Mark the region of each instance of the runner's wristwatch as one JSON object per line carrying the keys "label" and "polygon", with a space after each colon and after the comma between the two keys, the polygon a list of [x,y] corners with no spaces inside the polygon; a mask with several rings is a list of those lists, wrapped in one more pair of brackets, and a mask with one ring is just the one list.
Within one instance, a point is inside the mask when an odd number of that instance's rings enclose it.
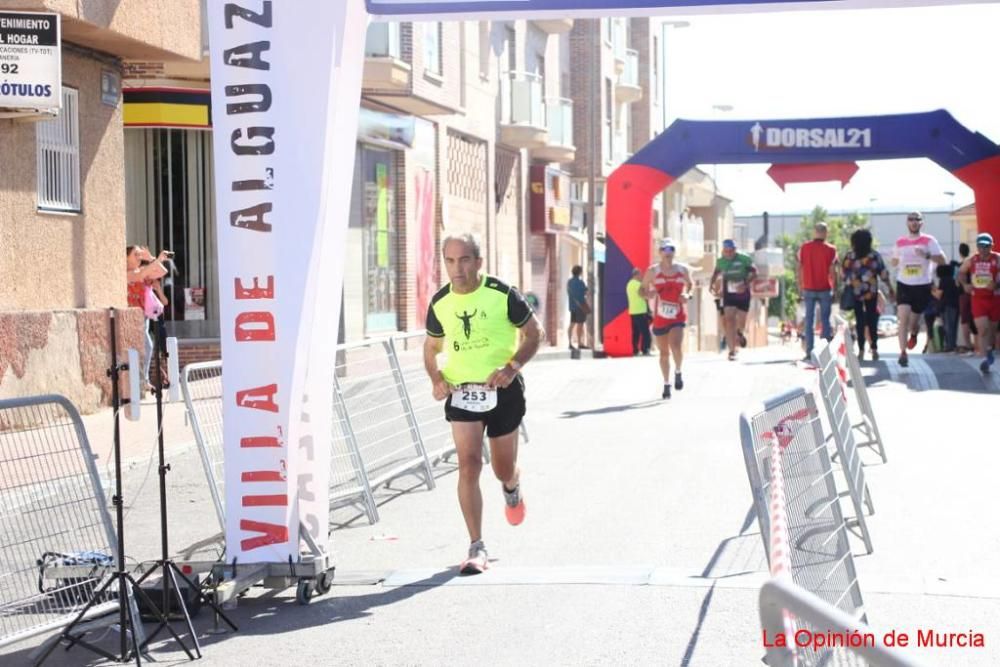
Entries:
{"label": "runner's wristwatch", "polygon": [[508,364],[515,372],[519,372],[523,368],[523,364],[512,358],[508,363]]}

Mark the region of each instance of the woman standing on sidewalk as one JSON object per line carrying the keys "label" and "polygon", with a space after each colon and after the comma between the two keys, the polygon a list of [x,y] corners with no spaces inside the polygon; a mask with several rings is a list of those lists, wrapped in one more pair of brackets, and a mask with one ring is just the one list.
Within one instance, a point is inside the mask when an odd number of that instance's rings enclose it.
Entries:
{"label": "woman standing on sidewalk", "polygon": [[854,312],[857,331],[858,353],[859,359],[863,359],[867,331],[869,335],[873,360],[878,360],[877,342],[878,338],[877,330],[879,315],[878,301],[880,278],[886,285],[891,299],[895,298],[885,263],[880,254],[872,248],[873,239],[870,231],[866,229],[859,229],[852,234],[850,239],[852,248],[846,255],[842,263],[842,276],[845,290],[850,289],[854,291]]}

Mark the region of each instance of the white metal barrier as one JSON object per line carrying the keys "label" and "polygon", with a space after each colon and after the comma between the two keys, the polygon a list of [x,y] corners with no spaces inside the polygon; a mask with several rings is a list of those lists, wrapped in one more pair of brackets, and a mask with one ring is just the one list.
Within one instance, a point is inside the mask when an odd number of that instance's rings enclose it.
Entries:
{"label": "white metal barrier", "polygon": [[[845,521],[841,512],[834,474],[814,397],[804,388],[800,387],[771,398],[740,416],[741,443],[762,538],[769,563],[787,557],[793,581],[846,613],[863,618],[863,600],[858,582]],[[783,515],[784,525],[779,527],[784,541],[781,555],[774,552],[770,537],[776,532],[772,520],[772,466],[777,466],[781,474],[783,497],[779,510]],[[773,461],[775,452],[780,452],[780,461]]]}
{"label": "white metal barrier", "polygon": [[[455,449],[450,426],[445,418],[441,402],[433,400],[431,383],[424,370],[423,357],[424,333],[419,332],[337,346],[335,358],[330,496],[332,506],[347,501],[361,504],[370,522],[375,524],[379,517],[372,489],[407,474],[417,474],[429,490],[435,487],[432,464],[448,457]],[[181,387],[220,525],[224,529],[224,497],[222,408],[221,401],[221,360],[187,365],[182,374]],[[519,430],[524,442],[529,440],[523,421]],[[489,450],[484,437],[483,457],[489,461]]]}
{"label": "white metal barrier", "polygon": [[843,388],[838,375],[837,364],[830,347],[825,341],[819,340],[812,353],[819,371],[819,392],[822,398],[836,448],[838,458],[843,470],[849,496],[855,511],[854,519],[848,520],[848,525],[857,526],[868,553],[872,553],[873,549],[870,535],[865,518],[865,505],[869,514],[874,514],[874,509],[870,492],[866,482],[864,467],[854,440]]}
{"label": "white metal barrier", "polygon": [[354,439],[370,483],[373,487],[410,472],[420,474],[429,490],[435,487],[433,474],[403,372],[397,357],[393,340],[386,338],[367,340],[338,347],[337,361],[335,369],[335,400],[349,420],[348,436]]}
{"label": "white metal barrier", "polygon": [[[0,401],[0,647],[66,625],[80,613],[114,568],[116,538],[89,442],[78,412],[65,397],[50,395]],[[119,609],[115,583],[107,591],[108,597],[92,606],[86,615],[90,618]]]}
{"label": "white metal barrier", "polygon": [[[445,418],[441,402],[433,400],[431,383],[424,369],[423,358],[424,333],[418,332],[397,336],[392,339],[393,346],[405,384],[408,388],[411,406],[429,459],[434,462],[445,458],[455,450],[451,429]],[[486,457],[489,449],[484,449]]]}
{"label": "white metal barrier", "polygon": [[[800,667],[804,665],[870,665],[874,667],[920,667],[921,663],[885,645],[882,637],[862,621],[798,586],[786,577],[776,577],[763,584],[759,597],[759,610],[762,632],[767,646],[766,663],[769,667]],[[842,646],[813,649],[818,637],[825,641],[842,642]]]}
{"label": "white metal barrier", "polygon": [[887,462],[885,447],[877,424],[858,356],[854,346],[854,339],[849,322],[838,317],[838,326],[843,326],[843,339],[846,350],[847,366],[850,383],[853,387],[860,413],[860,420],[851,425],[852,429],[864,438],[857,441],[857,447],[869,447],[879,454],[883,462]]}
{"label": "white metal barrier", "polygon": [[[222,365],[220,360],[186,365],[182,374],[181,387],[187,410],[187,416],[193,430],[221,530],[225,527],[223,450],[222,393],[221,381]],[[344,435],[346,427],[340,410],[335,403],[331,461],[331,504],[347,500],[356,500],[362,504],[371,523],[377,522],[377,514],[361,461],[353,442]]]}

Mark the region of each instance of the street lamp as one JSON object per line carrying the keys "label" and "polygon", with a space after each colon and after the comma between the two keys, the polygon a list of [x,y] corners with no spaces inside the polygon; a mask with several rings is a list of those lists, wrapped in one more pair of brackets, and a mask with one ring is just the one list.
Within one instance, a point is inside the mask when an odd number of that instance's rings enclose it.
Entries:
{"label": "street lamp", "polygon": [[953,258],[957,255],[955,243],[954,226],[954,220],[952,216],[954,211],[954,200],[955,192],[951,191],[945,191],[942,193],[950,198],[949,210],[948,214],[950,237],[950,247],[951,257]]}
{"label": "street lamp", "polygon": [[662,114],[662,129],[665,130],[668,126],[666,85],[668,80],[666,68],[667,60],[666,54],[667,50],[667,41],[666,34],[667,28],[671,28],[680,29],[690,27],[690,21],[679,20],[677,21],[664,21],[661,25],[661,31],[660,76],[662,79],[662,83],[660,87],[660,102]]}
{"label": "street lamp", "polygon": [[[717,197],[719,188],[718,189],[717,176],[717,163],[713,163],[713,170],[712,174],[713,182],[713,208],[715,212],[717,226],[718,224],[719,215]],[[724,113],[733,111],[735,107],[730,104],[713,104],[711,107],[714,113],[713,116],[718,116]]]}

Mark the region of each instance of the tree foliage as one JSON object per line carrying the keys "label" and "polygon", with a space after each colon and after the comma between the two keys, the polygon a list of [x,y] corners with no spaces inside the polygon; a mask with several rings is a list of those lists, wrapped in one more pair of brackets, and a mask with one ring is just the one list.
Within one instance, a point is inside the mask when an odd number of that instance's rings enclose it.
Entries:
{"label": "tree foliage", "polygon": [[772,299],[770,313],[795,322],[797,309],[801,297],[796,278],[799,246],[813,238],[813,227],[818,222],[825,222],[828,227],[827,241],[837,248],[838,258],[842,258],[850,248],[850,236],[855,230],[868,226],[869,221],[868,216],[855,212],[849,214],[845,217],[831,217],[823,207],[817,205],[810,213],[801,219],[798,233],[780,235],[776,241],[776,245],[784,249],[785,272],[783,281],[785,290],[784,313],[780,313],[781,299]]}

